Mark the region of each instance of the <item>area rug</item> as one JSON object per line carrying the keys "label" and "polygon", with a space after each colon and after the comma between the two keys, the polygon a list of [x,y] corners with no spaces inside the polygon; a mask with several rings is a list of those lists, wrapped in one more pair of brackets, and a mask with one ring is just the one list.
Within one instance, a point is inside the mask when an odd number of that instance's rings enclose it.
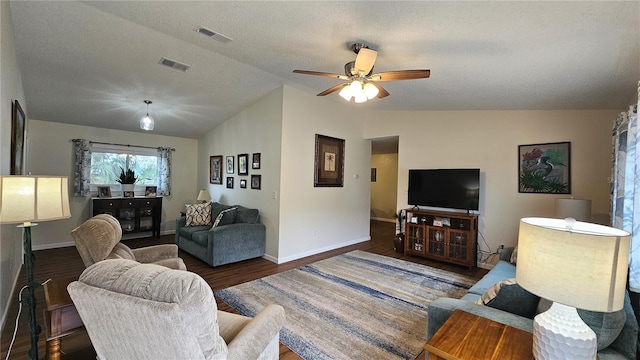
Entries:
{"label": "area rug", "polygon": [[401,260],[357,250],[298,268],[214,292],[215,296],[246,316],[254,316],[268,304],[275,303],[284,307],[287,319],[286,324],[280,335],[281,342],[304,359],[414,359],[422,351],[426,338],[427,307],[430,302],[440,297],[460,298],[478,279],[430,267]]}

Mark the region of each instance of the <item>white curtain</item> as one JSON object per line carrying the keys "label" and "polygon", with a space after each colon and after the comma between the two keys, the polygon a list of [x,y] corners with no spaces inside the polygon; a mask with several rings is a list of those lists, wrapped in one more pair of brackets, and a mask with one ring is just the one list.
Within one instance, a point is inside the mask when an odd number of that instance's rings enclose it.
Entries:
{"label": "white curtain", "polygon": [[172,155],[172,151],[176,149],[174,149],[163,147],[159,147],[158,150],[158,183],[157,194],[160,195],[167,196],[171,194],[171,185],[170,178],[171,180]]}
{"label": "white curtain", "polygon": [[[612,194],[612,226],[632,233],[631,250],[629,256],[630,267],[629,284],[629,289],[640,294],[640,138],[638,138],[638,108],[639,102],[630,106],[628,111],[620,113],[614,125],[613,134],[613,168],[612,179],[613,183]],[[640,81],[638,87],[638,95],[640,99]]]}

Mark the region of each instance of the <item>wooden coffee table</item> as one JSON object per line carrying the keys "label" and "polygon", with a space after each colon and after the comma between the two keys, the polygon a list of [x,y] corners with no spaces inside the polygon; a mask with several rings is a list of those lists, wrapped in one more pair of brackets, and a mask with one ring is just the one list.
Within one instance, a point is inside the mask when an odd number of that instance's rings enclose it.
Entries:
{"label": "wooden coffee table", "polygon": [[48,282],[44,285],[44,289],[46,304],[46,310],[44,311],[46,332],[46,351],[48,360],[59,360],[60,356],[61,338],[84,328],[83,324],[77,311],[67,291],[67,285],[76,280],[78,276],[54,279]]}
{"label": "wooden coffee table", "polygon": [[490,360],[507,359],[518,360],[522,359],[527,360],[533,359],[532,347],[533,343],[533,337],[531,333],[456,309],[452,315],[425,345],[424,349],[429,352],[429,360]]}

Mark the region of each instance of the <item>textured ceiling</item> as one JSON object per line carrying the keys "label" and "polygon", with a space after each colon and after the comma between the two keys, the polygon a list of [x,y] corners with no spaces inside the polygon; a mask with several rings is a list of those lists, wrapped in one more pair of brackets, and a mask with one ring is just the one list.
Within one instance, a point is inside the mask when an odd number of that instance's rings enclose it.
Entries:
{"label": "textured ceiling", "polygon": [[[383,83],[392,96],[356,105],[366,110],[505,110],[564,109],[623,109],[632,101],[640,74],[640,2],[521,2],[277,1],[88,1],[11,1],[19,64],[24,85],[29,118],[140,132],[137,122],[146,110],[142,100],[151,99],[150,113],[156,121],[155,134],[197,138],[284,83],[315,95],[339,82],[335,79],[292,74],[297,69],[342,73],[344,64],[356,58],[347,45],[363,40],[379,51],[375,72],[406,69],[431,69],[430,79]],[[161,56],[192,65],[187,73],[158,66]],[[225,45],[194,31],[201,25],[233,39]],[[343,102],[335,93],[329,97]]]}

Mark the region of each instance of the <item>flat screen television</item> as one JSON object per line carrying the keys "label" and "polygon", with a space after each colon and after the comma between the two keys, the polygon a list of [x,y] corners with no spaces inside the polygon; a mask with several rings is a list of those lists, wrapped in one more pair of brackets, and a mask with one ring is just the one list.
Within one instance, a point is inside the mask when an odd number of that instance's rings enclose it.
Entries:
{"label": "flat screen television", "polygon": [[468,210],[479,210],[479,187],[480,169],[409,169],[408,192],[408,205],[421,206]]}

